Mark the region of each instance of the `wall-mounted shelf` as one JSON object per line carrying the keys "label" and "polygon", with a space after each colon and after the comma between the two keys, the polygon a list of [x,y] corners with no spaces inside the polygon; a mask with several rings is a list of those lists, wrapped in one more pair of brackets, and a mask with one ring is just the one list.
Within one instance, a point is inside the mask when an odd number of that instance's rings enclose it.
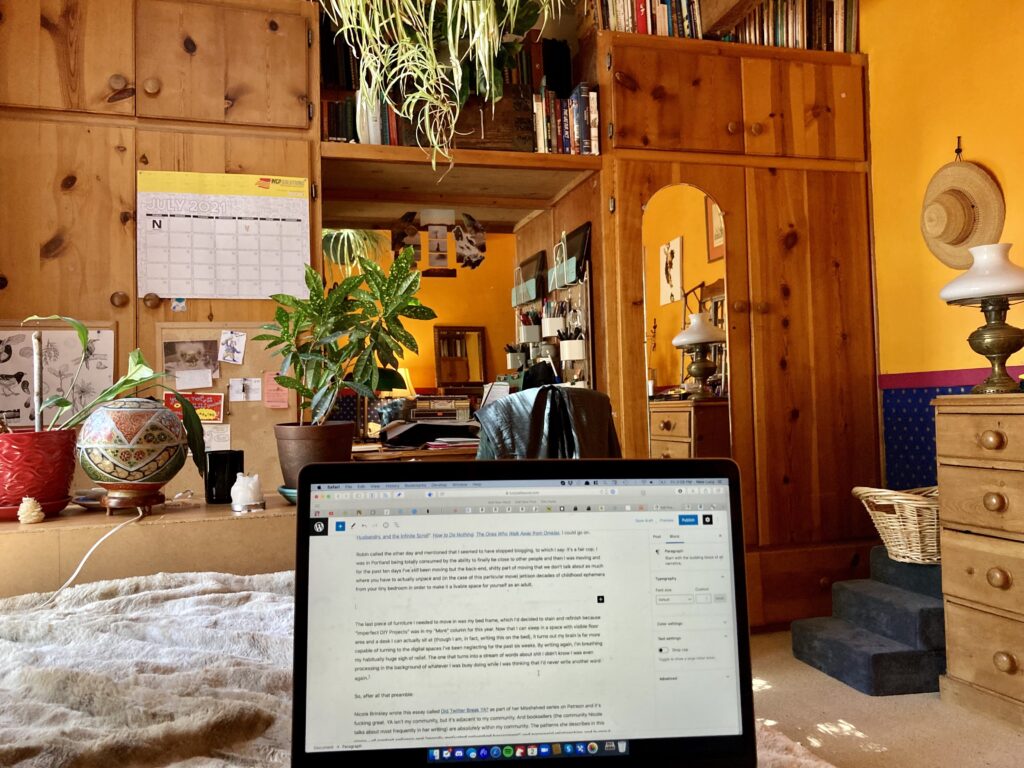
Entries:
{"label": "wall-mounted shelf", "polygon": [[432,167],[430,154],[417,147],[385,146],[327,142],[321,144],[324,225],[338,227],[385,228],[407,211],[421,207],[448,207],[474,215],[490,232],[509,232],[536,211],[548,208],[566,192],[601,168],[601,156],[565,155],[464,149],[453,151],[454,164],[449,170],[447,161],[439,157],[436,169]]}

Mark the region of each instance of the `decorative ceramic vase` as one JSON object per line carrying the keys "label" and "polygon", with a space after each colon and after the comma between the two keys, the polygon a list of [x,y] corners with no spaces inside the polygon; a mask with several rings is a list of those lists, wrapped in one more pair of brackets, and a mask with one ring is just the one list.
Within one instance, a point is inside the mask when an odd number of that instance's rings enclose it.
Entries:
{"label": "decorative ceramic vase", "polygon": [[36,498],[46,516],[57,515],[70,501],[70,491],[75,465],[74,456],[76,434],[74,430],[58,430],[38,432],[30,430],[17,430],[12,433],[0,434],[0,519],[17,519],[17,510],[24,497]]}
{"label": "decorative ceramic vase", "polygon": [[164,502],[161,487],[173,478],[185,463],[188,449],[184,426],[176,415],[161,404],[145,398],[122,398],[101,406],[82,424],[77,445],[78,460],[87,475],[108,491],[106,503],[108,509],[147,507]]}

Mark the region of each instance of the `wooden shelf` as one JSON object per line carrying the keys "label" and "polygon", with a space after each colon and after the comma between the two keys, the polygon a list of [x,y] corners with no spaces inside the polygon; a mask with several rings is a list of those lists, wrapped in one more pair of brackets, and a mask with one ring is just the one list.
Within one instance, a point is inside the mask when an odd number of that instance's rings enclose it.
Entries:
{"label": "wooden shelf", "polygon": [[601,168],[601,157],[463,149],[453,151],[453,166],[439,156],[436,169],[432,166],[430,154],[420,148],[327,142],[321,144],[324,226],[389,229],[392,223],[407,211],[427,206],[452,208],[473,216],[491,232],[509,232],[536,211],[548,208],[565,193]]}

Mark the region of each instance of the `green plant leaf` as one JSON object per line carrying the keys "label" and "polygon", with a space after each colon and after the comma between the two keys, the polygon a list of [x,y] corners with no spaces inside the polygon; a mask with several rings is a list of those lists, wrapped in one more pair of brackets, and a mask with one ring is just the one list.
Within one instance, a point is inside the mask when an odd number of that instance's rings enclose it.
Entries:
{"label": "green plant leaf", "polygon": [[48,408],[56,406],[63,410],[72,407],[72,402],[68,400],[62,395],[57,394],[50,397],[43,401],[41,407],[44,410]]}
{"label": "green plant leaf", "polygon": [[433,310],[423,305],[410,305],[401,309],[397,314],[401,316],[417,320],[428,320],[435,319],[437,316]]}
{"label": "green plant leaf", "polygon": [[191,452],[193,462],[197,468],[201,477],[205,476],[206,469],[205,452],[205,437],[202,423],[191,402],[183,395],[172,388],[164,386],[164,388],[173,393],[182,410],[182,419],[186,434],[188,445]]}
{"label": "green plant leaf", "polygon": [[57,315],[43,316],[34,315],[26,318],[22,321],[23,326],[26,322],[44,321],[50,321],[59,320],[71,326],[76,332],[83,353],[87,352],[89,337],[89,333],[88,329],[82,322],[70,317]]}
{"label": "green plant leaf", "polygon": [[[273,294],[269,297],[278,303],[291,308],[297,308],[301,306],[301,300],[293,296],[286,294]],[[284,325],[285,321],[280,320],[282,314],[277,315],[279,325]],[[278,309],[278,313],[284,312],[279,307]],[[288,317],[285,312],[285,317]]]}

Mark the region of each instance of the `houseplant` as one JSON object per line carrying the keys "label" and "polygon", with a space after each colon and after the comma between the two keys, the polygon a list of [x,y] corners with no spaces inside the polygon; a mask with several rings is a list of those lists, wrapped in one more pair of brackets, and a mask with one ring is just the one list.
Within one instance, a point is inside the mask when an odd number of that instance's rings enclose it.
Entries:
{"label": "houseplant", "polygon": [[396,369],[405,349],[418,353],[417,339],[404,327],[403,318],[428,321],[437,315],[414,297],[420,286],[420,274],[414,267],[412,248],[402,249],[388,272],[367,256],[358,256],[360,273],[349,276],[325,290],[323,278],[309,266],[304,277],[310,294],[308,300],[281,293],[271,297],[278,303],[274,322],[262,326],[266,332],[253,338],[283,358],[277,383],[298,393],[300,400],[300,421],[274,426],[285,487],[296,488],[298,471],[304,464],[316,461],[344,461],[350,458],[354,424],[328,420],[340,393],[346,388],[371,399],[382,377],[382,369]]}
{"label": "houseplant", "polygon": [[398,115],[414,124],[418,141],[448,159],[460,110],[470,92],[470,76],[476,91],[484,100],[493,102],[501,98],[503,86],[502,69],[506,56],[517,49],[525,32],[534,26],[539,18],[560,15],[563,0],[321,0],[321,4],[344,38],[359,55],[360,101],[371,106],[386,101]]}
{"label": "houseplant", "polygon": [[[44,429],[8,431],[0,434],[0,517],[14,517],[21,497],[29,496],[38,500],[45,514],[55,514],[67,505],[74,469],[77,429],[88,421],[104,416],[103,409],[121,396],[134,390],[138,393],[157,386],[170,389],[158,383],[164,374],[155,372],[149,367],[138,348],[130,354],[126,374],[77,409],[65,394],[71,392],[87,359],[89,335],[86,325],[72,318],[54,315],[46,317],[32,316],[22,322],[45,321],[61,321],[74,328],[83,354],[69,386],[42,402],[40,410],[52,409],[52,415]],[[117,478],[98,471],[97,462],[89,460],[79,444],[79,452],[85,472],[106,487],[117,486],[114,490],[130,493],[142,489],[155,492],[184,462],[186,448],[175,441],[174,427],[181,428],[173,414],[174,424],[167,422],[165,444],[157,447],[129,441],[118,446],[118,450],[128,453],[127,460],[133,466]],[[205,456],[202,426],[192,405],[180,394],[171,389],[182,408],[185,439],[200,473],[204,472]],[[116,405],[116,410],[131,409],[137,413],[145,409],[152,409],[151,401],[140,398],[121,398]],[[154,450],[163,453],[157,466],[151,463],[146,471],[141,471]],[[37,377],[33,385],[37,388],[42,385]],[[142,424],[136,431],[141,434]]]}

